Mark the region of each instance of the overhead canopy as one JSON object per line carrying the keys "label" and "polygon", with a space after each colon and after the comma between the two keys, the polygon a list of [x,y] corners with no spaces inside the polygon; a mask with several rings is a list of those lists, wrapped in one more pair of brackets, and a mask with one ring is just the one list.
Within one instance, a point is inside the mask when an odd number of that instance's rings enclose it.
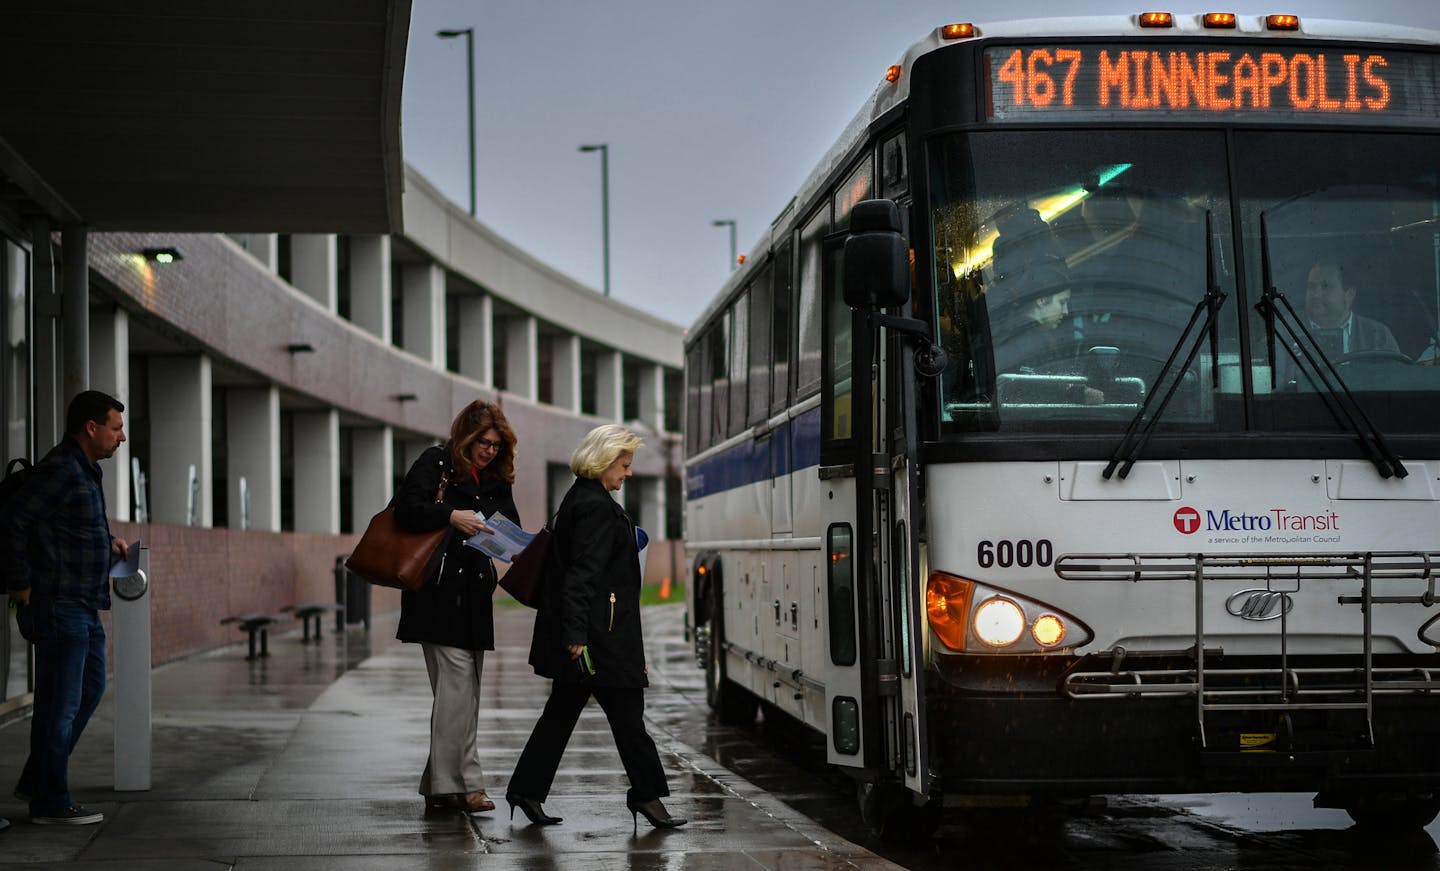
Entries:
{"label": "overhead canopy", "polygon": [[400,142],[401,93],[411,0],[6,0],[0,4],[0,166],[6,199],[23,201],[59,222],[76,222],[97,230],[220,232],[333,232],[381,234],[400,231],[403,164]]}

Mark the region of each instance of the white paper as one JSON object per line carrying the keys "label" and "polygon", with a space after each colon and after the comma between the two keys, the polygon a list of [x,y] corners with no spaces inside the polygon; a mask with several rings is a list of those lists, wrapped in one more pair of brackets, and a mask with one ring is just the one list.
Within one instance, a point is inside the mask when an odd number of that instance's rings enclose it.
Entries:
{"label": "white paper", "polygon": [[493,558],[509,562],[530,543],[535,534],[525,531],[503,515],[497,512],[485,520],[486,525],[493,531],[489,533],[482,531],[467,539],[464,544],[480,551]]}
{"label": "white paper", "polygon": [[109,573],[109,577],[129,577],[138,573],[141,547],[141,539],[137,539],[133,542],[129,543],[128,556],[125,560],[114,563],[111,567]]}

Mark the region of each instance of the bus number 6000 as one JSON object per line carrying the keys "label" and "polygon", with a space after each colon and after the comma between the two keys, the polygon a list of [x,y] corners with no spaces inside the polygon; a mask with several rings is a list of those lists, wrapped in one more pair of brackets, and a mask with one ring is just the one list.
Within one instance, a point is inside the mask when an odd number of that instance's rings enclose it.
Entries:
{"label": "bus number 6000", "polygon": [[1050,566],[1053,561],[1053,543],[1047,539],[1034,540],[1022,539],[1014,541],[1006,540],[993,541],[981,540],[977,547],[977,563],[982,568],[989,568],[995,566],[1006,568],[1013,566],[1026,567],[1033,566]]}

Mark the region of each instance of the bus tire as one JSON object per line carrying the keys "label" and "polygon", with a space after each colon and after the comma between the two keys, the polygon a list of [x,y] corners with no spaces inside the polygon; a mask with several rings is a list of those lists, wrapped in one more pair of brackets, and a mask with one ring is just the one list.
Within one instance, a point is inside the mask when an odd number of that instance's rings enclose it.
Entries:
{"label": "bus tire", "polygon": [[712,581],[706,592],[706,610],[709,614],[705,653],[705,678],[707,703],[720,722],[725,725],[746,726],[753,724],[758,710],[758,698],[728,678],[725,662],[724,639],[724,612],[719,584]]}
{"label": "bus tire", "polygon": [[1344,801],[1343,808],[1359,828],[1368,832],[1381,833],[1397,833],[1424,829],[1440,815],[1440,796],[1432,795],[1421,796],[1407,795],[1355,796]]}
{"label": "bus tire", "polygon": [[941,802],[934,798],[919,806],[915,805],[909,790],[899,783],[881,783],[860,781],[857,785],[857,797],[862,820],[873,835],[888,844],[927,839],[933,836],[941,821]]}

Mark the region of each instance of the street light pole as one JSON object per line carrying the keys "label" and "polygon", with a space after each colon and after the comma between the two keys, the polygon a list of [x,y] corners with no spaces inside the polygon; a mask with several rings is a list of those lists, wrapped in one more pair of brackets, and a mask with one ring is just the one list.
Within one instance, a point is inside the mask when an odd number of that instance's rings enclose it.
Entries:
{"label": "street light pole", "polygon": [[600,151],[602,163],[602,220],[604,279],[604,295],[608,297],[611,289],[610,278],[610,255],[608,189],[608,144],[596,144],[579,146],[579,152],[589,152]]}
{"label": "street light pole", "polygon": [[470,188],[469,213],[473,218],[476,214],[476,141],[475,118],[474,30],[472,28],[437,31],[437,36],[445,40],[462,36],[466,37],[467,51],[468,134],[469,154],[469,174]]}
{"label": "street light pole", "polygon": [[728,226],[729,230],[730,254],[730,268],[733,272],[737,265],[736,230],[736,221],[732,219],[717,219],[712,222],[712,225],[717,227]]}

